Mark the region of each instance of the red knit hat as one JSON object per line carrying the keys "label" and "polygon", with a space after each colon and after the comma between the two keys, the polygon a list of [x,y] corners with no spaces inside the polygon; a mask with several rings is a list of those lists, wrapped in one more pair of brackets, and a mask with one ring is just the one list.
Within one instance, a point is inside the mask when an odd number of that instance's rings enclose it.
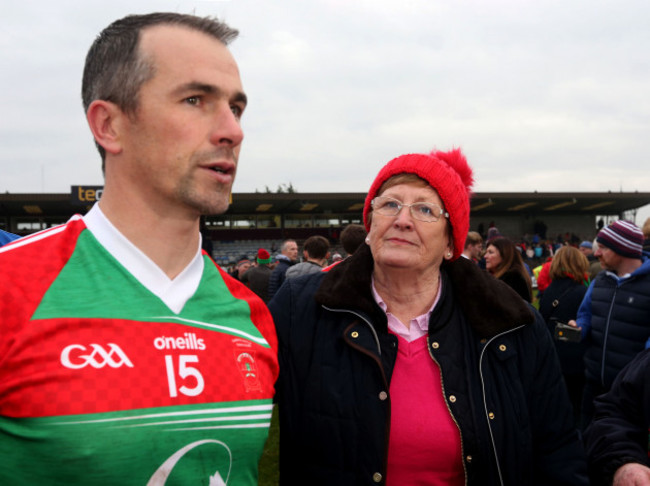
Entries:
{"label": "red knit hat", "polygon": [[271,258],[269,253],[266,249],[262,248],[259,248],[257,254],[257,260],[258,264],[267,264],[271,262]]}
{"label": "red knit hat", "polygon": [[449,219],[453,232],[454,260],[461,255],[469,228],[469,223],[471,187],[473,183],[472,171],[460,149],[454,149],[448,152],[433,151],[429,154],[408,154],[400,156],[392,160],[383,167],[374,181],[365,200],[363,215],[366,228],[370,232],[370,223],[368,217],[371,210],[371,202],[376,196],[383,183],[393,176],[404,173],[415,174],[429,183],[432,188],[436,190],[449,214]]}

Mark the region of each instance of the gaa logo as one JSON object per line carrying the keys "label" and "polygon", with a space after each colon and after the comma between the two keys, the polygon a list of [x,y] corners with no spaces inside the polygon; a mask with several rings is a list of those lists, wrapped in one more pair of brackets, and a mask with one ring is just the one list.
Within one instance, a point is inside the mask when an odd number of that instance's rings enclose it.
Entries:
{"label": "gaa logo", "polygon": [[107,343],[108,350],[97,344],[90,344],[90,350],[84,346],[76,344],[70,345],[63,349],[60,359],[63,366],[72,369],[81,369],[89,365],[97,369],[101,369],[107,365],[113,368],[118,368],[124,365],[133,368],[133,364],[119,346],[112,343]]}

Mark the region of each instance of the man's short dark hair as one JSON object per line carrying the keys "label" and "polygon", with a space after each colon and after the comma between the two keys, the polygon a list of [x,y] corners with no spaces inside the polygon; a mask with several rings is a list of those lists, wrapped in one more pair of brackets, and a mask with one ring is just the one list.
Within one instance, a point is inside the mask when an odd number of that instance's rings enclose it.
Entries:
{"label": "man's short dark hair", "polygon": [[309,258],[318,259],[322,259],[326,258],[330,247],[329,241],[323,236],[316,235],[310,237],[305,241],[304,246],[304,250],[309,254]]}
{"label": "man's short dark hair", "polygon": [[[226,45],[237,37],[238,31],[215,18],[168,12],[161,12],[142,15],[129,15],[112,23],[99,34],[90,48],[86,57],[82,83],[82,96],[83,106],[86,113],[93,100],[105,100],[114,103],[125,113],[135,116],[138,106],[138,96],[141,86],[155,75],[155,69],[152,60],[142,56],[138,49],[142,31],[147,28],[160,25],[181,26],[210,35]],[[104,166],[106,153],[103,147],[96,143]]]}
{"label": "man's short dark hair", "polygon": [[340,238],[341,243],[346,253],[349,255],[353,254],[365,240],[367,233],[364,226],[359,224],[350,224],[345,227],[341,233]]}

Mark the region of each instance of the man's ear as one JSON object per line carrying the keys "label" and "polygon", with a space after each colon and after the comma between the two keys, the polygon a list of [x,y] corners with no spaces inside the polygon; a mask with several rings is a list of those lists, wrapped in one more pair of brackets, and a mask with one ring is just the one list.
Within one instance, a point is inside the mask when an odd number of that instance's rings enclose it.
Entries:
{"label": "man's ear", "polygon": [[105,149],[106,152],[114,155],[118,154],[122,151],[121,130],[123,120],[126,116],[118,106],[111,102],[103,100],[95,100],[90,104],[86,115],[89,126],[96,142]]}

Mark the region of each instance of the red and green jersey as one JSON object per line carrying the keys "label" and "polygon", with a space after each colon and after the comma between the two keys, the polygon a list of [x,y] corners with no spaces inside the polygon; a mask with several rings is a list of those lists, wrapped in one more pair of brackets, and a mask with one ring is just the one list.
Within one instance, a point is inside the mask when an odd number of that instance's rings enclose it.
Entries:
{"label": "red and green jersey", "polygon": [[98,241],[79,216],[65,225],[42,232],[0,249],[0,453],[0,484],[41,485],[257,485],[257,465],[268,433],[275,382],[278,374],[276,337],[271,316],[261,300],[241,284],[228,276],[205,255],[199,285],[176,313],[137,279]]}

